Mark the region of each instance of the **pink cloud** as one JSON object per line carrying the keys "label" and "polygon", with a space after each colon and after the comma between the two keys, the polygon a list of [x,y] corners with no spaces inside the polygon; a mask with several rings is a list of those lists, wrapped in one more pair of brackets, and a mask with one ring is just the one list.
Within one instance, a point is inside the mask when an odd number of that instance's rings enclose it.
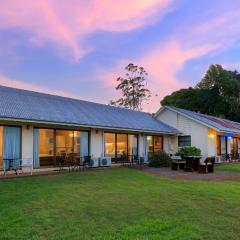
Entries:
{"label": "pink cloud", "polygon": [[122,0],[118,5],[115,1],[107,0],[92,0],[86,1],[80,0],[43,0],[39,1],[23,0],[1,0],[0,5],[0,28],[17,28],[22,29],[30,33],[32,42],[39,45],[49,42],[55,45],[65,54],[69,52],[76,62],[87,53],[93,49],[84,42],[87,35],[97,30],[114,31],[130,31],[134,29],[139,28],[152,23],[159,19],[172,9],[171,4],[173,0]]}
{"label": "pink cloud", "polygon": [[123,74],[123,69],[129,62],[133,62],[144,67],[149,74],[148,86],[151,90],[153,94],[152,101],[144,106],[144,110],[152,112],[157,110],[160,105],[160,100],[165,96],[181,88],[188,87],[190,85],[179,79],[177,75],[184,67],[185,63],[193,59],[224,50],[236,43],[236,35],[240,35],[240,30],[238,18],[240,14],[239,10],[236,10],[231,13],[227,12],[218,17],[216,17],[207,20],[199,25],[179,26],[179,30],[175,32],[172,36],[152,46],[150,51],[137,59],[128,59],[120,60],[116,66],[111,69],[105,69],[101,71],[101,79],[107,87],[112,87],[116,86],[116,76]]}
{"label": "pink cloud", "polygon": [[[144,67],[148,73],[147,82],[148,87],[152,93],[152,97],[151,101],[143,106],[145,111],[153,112],[158,110],[160,104],[160,100],[165,96],[181,88],[188,87],[188,85],[177,78],[177,74],[183,67],[186,62],[192,59],[197,58],[206,54],[214,50],[216,46],[212,45],[208,45],[200,46],[196,48],[184,48],[178,41],[170,40],[164,45],[152,47],[151,51],[140,59],[122,60],[114,67],[111,69],[106,69],[98,71],[97,74],[99,76],[99,80],[103,82],[107,88],[112,89],[117,85],[116,79],[120,74],[121,76],[125,73],[123,68],[130,62],[137,64]],[[112,90],[112,97],[116,98],[120,96],[118,92]]]}
{"label": "pink cloud", "polygon": [[[152,90],[153,96],[151,104],[145,105],[145,109],[149,111],[155,111],[159,108],[160,104],[160,100],[165,96],[170,94],[174,91],[178,90],[182,88],[188,87],[188,84],[178,79],[177,74],[183,67],[186,62],[195,58],[197,58],[207,54],[215,49],[215,45],[204,45],[196,47],[184,48],[179,42],[174,40],[171,40],[164,45],[160,47],[153,48],[151,52],[145,56],[140,60],[139,64],[145,67],[145,68],[149,74],[149,88]],[[154,96],[156,94],[158,96]]]}

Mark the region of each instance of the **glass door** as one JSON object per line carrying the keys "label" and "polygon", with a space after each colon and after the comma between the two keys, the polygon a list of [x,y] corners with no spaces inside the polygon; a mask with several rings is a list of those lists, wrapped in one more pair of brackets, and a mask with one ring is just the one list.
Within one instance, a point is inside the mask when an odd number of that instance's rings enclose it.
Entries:
{"label": "glass door", "polygon": [[128,161],[127,156],[127,150],[128,152],[127,143],[127,134],[117,134],[117,161],[123,162],[127,162]]}
{"label": "glass door", "polygon": [[40,166],[42,167],[46,166],[46,167],[55,165],[54,164],[54,130],[52,129],[39,129],[39,154]]}
{"label": "glass door", "polygon": [[56,130],[56,156],[63,156],[68,155],[73,153],[73,140],[74,132],[70,130]]}

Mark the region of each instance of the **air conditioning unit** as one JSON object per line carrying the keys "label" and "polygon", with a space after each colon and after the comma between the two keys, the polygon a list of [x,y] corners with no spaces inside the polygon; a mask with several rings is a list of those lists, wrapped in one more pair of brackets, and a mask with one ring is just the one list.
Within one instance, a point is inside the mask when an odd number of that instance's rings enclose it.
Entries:
{"label": "air conditioning unit", "polygon": [[112,157],[104,157],[100,159],[100,166],[103,167],[107,166],[111,166],[112,163],[111,158]]}
{"label": "air conditioning unit", "polygon": [[93,157],[92,159],[93,163],[92,167],[99,167],[99,159],[97,157]]}

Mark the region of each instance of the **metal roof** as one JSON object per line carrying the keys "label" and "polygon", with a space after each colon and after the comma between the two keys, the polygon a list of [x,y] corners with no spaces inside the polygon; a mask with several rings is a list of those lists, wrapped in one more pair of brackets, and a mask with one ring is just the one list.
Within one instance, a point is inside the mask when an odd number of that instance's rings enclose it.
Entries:
{"label": "metal roof", "polygon": [[174,111],[178,112],[178,113],[190,118],[199,122],[206,126],[211,127],[221,132],[232,133],[236,134],[240,134],[240,123],[224,119],[209,115],[204,114],[197,112],[190,111],[185,109],[178,108],[171,106],[166,106],[162,108],[164,109],[165,108],[170,109]]}
{"label": "metal roof", "polygon": [[58,96],[19,89],[2,86],[0,86],[0,119],[8,119],[26,121],[54,123],[55,124],[62,124],[101,128],[123,129],[136,130],[134,131],[172,134],[180,133],[179,131],[157,120],[149,114],[147,113],[116,107],[80,100]]}

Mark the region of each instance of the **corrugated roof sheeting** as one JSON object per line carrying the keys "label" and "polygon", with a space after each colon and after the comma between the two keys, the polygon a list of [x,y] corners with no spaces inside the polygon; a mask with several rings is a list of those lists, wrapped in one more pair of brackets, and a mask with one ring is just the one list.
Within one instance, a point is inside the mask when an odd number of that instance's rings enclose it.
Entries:
{"label": "corrugated roof sheeting", "polygon": [[199,113],[200,112],[195,112],[183,109],[170,106],[166,106],[166,107],[176,111],[190,117],[191,118],[201,122],[204,124],[211,126],[216,129],[223,132],[231,132],[235,133],[240,134],[240,123],[224,119],[213,116],[208,115]]}
{"label": "corrugated roof sheeting", "polygon": [[0,118],[24,119],[28,120],[50,122],[71,124],[89,126],[94,126],[123,129],[132,129],[142,131],[167,133],[172,134],[178,133],[178,130],[160,122],[147,113],[136,111],[90,102],[74,99],[24,90],[0,86]]}

